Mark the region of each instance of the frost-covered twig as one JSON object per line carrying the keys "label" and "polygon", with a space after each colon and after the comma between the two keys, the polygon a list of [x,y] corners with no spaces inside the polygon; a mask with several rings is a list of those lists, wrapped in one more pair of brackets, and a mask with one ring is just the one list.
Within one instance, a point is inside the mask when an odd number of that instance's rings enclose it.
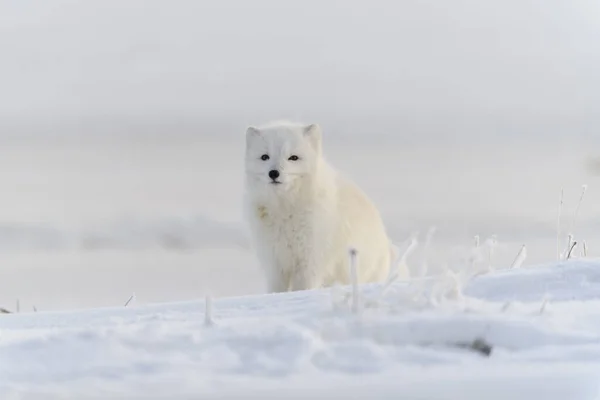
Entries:
{"label": "frost-covered twig", "polygon": [[549,296],[547,295],[545,295],[542,302],[541,306],[539,310],[539,313],[540,315],[544,313],[549,303]]}
{"label": "frost-covered twig", "polygon": [[520,268],[525,260],[527,256],[527,251],[526,246],[524,243],[521,248],[511,266],[511,268]]}
{"label": "frost-covered twig", "polygon": [[568,234],[567,237],[567,242],[566,247],[563,253],[562,254],[562,259],[564,260],[568,259],[569,254],[573,247],[574,239],[574,238],[573,234]]}
{"label": "frost-covered twig", "polygon": [[349,251],[349,258],[350,272],[352,287],[352,310],[354,314],[358,313],[360,309],[359,298],[358,280],[357,261],[357,250],[352,247]]}
{"label": "frost-covered twig", "polygon": [[398,267],[406,267],[407,269],[407,259],[410,254],[414,251],[418,244],[417,237],[415,233],[411,239],[411,240],[409,245],[405,251],[400,259],[400,261]]}
{"label": "frost-covered twig", "polygon": [[491,237],[487,240],[488,250],[488,270],[491,271],[493,270],[493,263],[492,265],[494,250],[497,244],[497,239],[496,235],[491,235]]}
{"label": "frost-covered twig", "polygon": [[387,279],[380,292],[379,297],[383,297],[389,288],[399,277],[399,272],[400,268],[407,268],[406,261],[408,257],[414,250],[418,244],[416,237],[418,233],[413,233],[408,240],[408,244],[406,249],[399,258],[399,259],[391,269]]}
{"label": "frost-covered twig", "polygon": [[450,288],[445,294],[446,297],[450,297],[456,300],[463,300],[463,295],[462,291],[464,282],[460,279],[458,274],[448,269],[448,274],[450,278]]}
{"label": "frost-covered twig", "polygon": [[559,204],[557,222],[557,244],[556,242],[557,250],[557,261],[560,261],[561,257],[560,246],[560,224],[562,213],[562,209],[564,197],[564,188],[561,188],[561,191]]}
{"label": "frost-covered twig", "polygon": [[124,307],[127,307],[130,303],[135,297],[135,293],[134,293],[128,298],[129,299],[125,302]]}
{"label": "frost-covered twig", "polygon": [[211,326],[215,323],[214,322],[212,318],[212,300],[211,296],[207,295],[205,298],[205,326]]}
{"label": "frost-covered twig", "polygon": [[432,238],[435,233],[437,229],[434,225],[429,230],[426,236],[426,239],[423,252],[423,257],[420,276],[423,277],[427,275],[428,269],[428,263],[427,258],[429,249],[431,244]]}
{"label": "frost-covered twig", "polygon": [[473,246],[470,250],[467,260],[466,259],[467,264],[466,268],[467,274],[475,275],[478,271],[477,272],[476,262],[481,260],[480,237],[479,235],[474,235],[474,242]]}
{"label": "frost-covered twig", "polygon": [[571,220],[570,232],[574,232],[576,221],[580,207],[582,203],[588,187],[585,183],[583,186],[582,184],[582,191],[574,213],[572,221]]}
{"label": "frost-covered twig", "polygon": [[571,258],[572,252],[575,247],[578,244],[576,243],[578,242],[574,241],[573,242],[570,249],[569,250],[566,258],[567,260]]}
{"label": "frost-covered twig", "polygon": [[513,303],[512,301],[509,301],[505,302],[501,308],[501,312],[506,312],[510,307]]}

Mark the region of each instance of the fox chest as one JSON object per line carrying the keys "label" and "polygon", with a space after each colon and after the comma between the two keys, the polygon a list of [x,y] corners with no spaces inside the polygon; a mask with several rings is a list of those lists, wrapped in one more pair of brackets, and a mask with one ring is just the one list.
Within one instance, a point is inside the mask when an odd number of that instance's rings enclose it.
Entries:
{"label": "fox chest", "polygon": [[314,213],[307,210],[273,210],[263,206],[257,206],[255,218],[258,231],[259,242],[264,251],[266,252],[279,263],[286,262],[301,262],[315,252],[315,248],[319,241],[317,237],[319,232]]}

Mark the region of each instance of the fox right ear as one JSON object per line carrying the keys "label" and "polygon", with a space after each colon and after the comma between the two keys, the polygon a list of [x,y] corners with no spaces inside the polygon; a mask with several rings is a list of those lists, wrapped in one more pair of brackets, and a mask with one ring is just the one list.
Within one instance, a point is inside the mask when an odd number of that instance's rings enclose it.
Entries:
{"label": "fox right ear", "polygon": [[319,153],[321,152],[322,130],[319,124],[314,123],[304,127],[304,136],[308,138],[311,144],[315,150]]}

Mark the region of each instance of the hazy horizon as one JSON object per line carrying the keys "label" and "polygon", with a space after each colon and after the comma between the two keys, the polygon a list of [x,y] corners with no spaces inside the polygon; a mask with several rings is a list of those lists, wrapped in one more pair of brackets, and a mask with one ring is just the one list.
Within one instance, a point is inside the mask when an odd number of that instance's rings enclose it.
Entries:
{"label": "hazy horizon", "polygon": [[424,1],[293,1],[257,0],[250,2],[238,0],[196,2],[185,0],[169,2],[132,0],[96,2],[57,0],[50,2],[3,2],[0,6],[0,42],[4,54],[0,68],[0,127],[6,130],[46,132],[75,124],[83,132],[98,130],[94,125],[108,125],[107,132],[145,121],[189,122],[199,130],[203,124],[214,124],[224,133],[248,124],[281,117],[318,122],[351,134],[385,134],[399,137],[421,135],[466,140],[470,137],[529,136],[545,137],[566,135],[594,138],[600,122],[600,6],[593,0],[480,2],[473,0],[446,2]]}

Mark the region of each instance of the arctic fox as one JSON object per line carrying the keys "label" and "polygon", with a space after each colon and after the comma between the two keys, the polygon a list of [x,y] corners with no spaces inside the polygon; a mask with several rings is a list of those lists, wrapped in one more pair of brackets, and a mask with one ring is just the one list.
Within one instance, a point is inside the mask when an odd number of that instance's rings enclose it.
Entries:
{"label": "arctic fox", "polygon": [[339,174],[327,163],[322,154],[322,131],[318,124],[305,125],[287,121],[275,121],[261,127],[248,127],[246,133],[246,147],[245,164],[246,180],[244,208],[253,243],[259,260],[266,273],[268,292],[280,292],[313,289],[332,285],[336,283],[348,284],[350,280],[349,261],[349,248],[357,250],[357,273],[359,283],[382,281],[387,277],[394,254],[394,247],[388,237],[378,210],[365,194],[354,184]]}

